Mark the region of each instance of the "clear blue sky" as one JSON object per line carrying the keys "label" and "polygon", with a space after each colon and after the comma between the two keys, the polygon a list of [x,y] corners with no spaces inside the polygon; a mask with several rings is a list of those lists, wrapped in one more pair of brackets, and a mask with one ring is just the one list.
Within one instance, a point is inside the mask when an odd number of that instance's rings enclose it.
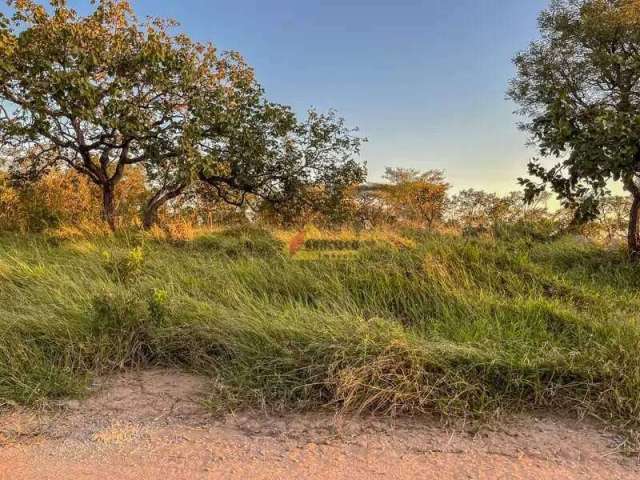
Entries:
{"label": "clear blue sky", "polygon": [[[456,189],[473,187],[502,192],[516,189],[515,177],[525,174],[527,160],[536,153],[525,147],[526,138],[515,126],[514,105],[504,99],[508,81],[514,73],[510,58],[536,37],[536,17],[549,0],[131,0],[138,14],[171,17],[179,21],[182,29],[198,40],[212,42],[222,49],[232,49],[241,52],[255,68],[259,79],[273,100],[289,104],[301,113],[312,105],[322,110],[334,107],[352,125],[357,125],[370,140],[363,152],[372,180],[378,180],[385,166],[444,169]],[[80,11],[86,11],[90,0],[70,0],[70,4]]]}

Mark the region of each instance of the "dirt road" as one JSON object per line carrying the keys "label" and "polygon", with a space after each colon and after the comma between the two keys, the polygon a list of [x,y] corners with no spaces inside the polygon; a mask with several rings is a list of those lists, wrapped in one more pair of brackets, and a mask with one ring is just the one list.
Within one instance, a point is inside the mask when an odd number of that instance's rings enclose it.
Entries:
{"label": "dirt road", "polygon": [[342,419],[325,414],[272,417],[245,414],[219,419],[210,417],[199,401],[207,383],[202,379],[175,372],[154,371],[123,375],[105,381],[87,401],[67,402],[63,408],[52,412],[8,411],[0,415],[0,480],[45,480],[238,479],[247,480],[278,479],[439,479],[639,479],[640,471],[636,459],[619,456],[614,449],[616,438],[599,432],[593,425],[554,419],[520,418],[498,428],[487,427],[477,431],[463,425],[447,428],[435,422],[412,420],[393,421]]}

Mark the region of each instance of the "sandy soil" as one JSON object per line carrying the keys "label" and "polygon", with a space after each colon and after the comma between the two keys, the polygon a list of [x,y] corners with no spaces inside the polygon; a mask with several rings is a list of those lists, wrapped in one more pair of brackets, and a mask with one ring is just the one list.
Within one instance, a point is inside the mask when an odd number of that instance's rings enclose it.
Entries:
{"label": "sandy soil", "polygon": [[86,402],[71,401],[56,409],[40,412],[13,410],[0,414],[0,480],[133,479],[332,479],[536,479],[640,479],[640,468],[636,459],[621,456],[616,450],[616,437],[602,433],[592,424],[548,418],[516,418],[498,428],[458,425],[451,428],[430,420],[409,420],[345,419],[324,414],[269,417],[264,414],[241,414],[222,419],[211,417],[199,402],[208,384],[203,379],[171,371],[149,371],[124,375],[105,380],[96,385],[96,392]]}

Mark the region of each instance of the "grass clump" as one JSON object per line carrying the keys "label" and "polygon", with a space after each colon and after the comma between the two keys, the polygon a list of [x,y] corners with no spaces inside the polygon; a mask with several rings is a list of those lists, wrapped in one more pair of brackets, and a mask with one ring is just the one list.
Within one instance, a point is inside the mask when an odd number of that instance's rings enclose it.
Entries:
{"label": "grass clump", "polygon": [[[91,375],[132,367],[176,366],[209,374],[218,380],[215,398],[227,405],[259,404],[275,408],[309,408],[323,406],[388,414],[436,413],[457,416],[540,408],[559,409],[591,414],[635,429],[640,422],[640,290],[640,267],[627,263],[622,253],[567,238],[538,242],[529,236],[519,239],[460,238],[413,233],[405,240],[379,238],[356,249],[348,256],[323,255],[303,259],[285,255],[283,243],[264,231],[242,230],[197,237],[188,242],[147,241],[142,249],[136,239],[99,237],[80,249],[71,240],[55,245],[41,237],[0,237],[0,403],[36,403],[59,396],[80,394]],[[105,261],[104,252],[111,252],[112,260]]]}
{"label": "grass clump", "polygon": [[308,250],[359,250],[363,248],[375,246],[375,241],[371,240],[346,239],[309,239],[304,242],[304,248]]}
{"label": "grass clump", "polygon": [[214,254],[219,254],[232,258],[236,258],[244,256],[265,257],[269,257],[282,254],[284,250],[284,243],[276,239],[268,232],[260,229],[246,228],[237,228],[213,234],[207,234],[195,238],[191,245],[192,249],[198,250]]}

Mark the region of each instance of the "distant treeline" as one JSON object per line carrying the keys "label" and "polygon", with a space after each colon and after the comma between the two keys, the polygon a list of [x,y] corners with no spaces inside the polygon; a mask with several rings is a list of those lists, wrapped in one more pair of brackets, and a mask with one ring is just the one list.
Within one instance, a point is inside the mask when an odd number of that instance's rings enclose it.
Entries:
{"label": "distant treeline", "polygon": [[[224,202],[215,189],[203,184],[162,207],[158,215],[158,228],[172,228],[177,223],[198,227],[252,223],[275,227],[299,229],[310,223],[326,228],[372,229],[377,228],[414,228],[430,230],[451,229],[465,235],[492,234],[503,228],[521,228],[526,233],[543,239],[568,231],[608,241],[623,240],[626,230],[630,198],[611,196],[602,200],[599,216],[589,221],[582,221],[572,210],[564,208],[549,208],[550,195],[539,196],[534,203],[528,203],[520,191],[501,196],[480,190],[463,190],[454,194],[442,171],[419,172],[412,170],[388,168],[383,183],[353,185],[333,205],[305,203],[276,207],[269,202],[249,197],[241,207]],[[100,190],[85,177],[70,170],[54,170],[35,182],[15,183],[6,172],[0,172],[0,231],[36,232],[66,226],[76,226],[88,230],[107,231],[108,227],[102,220]],[[145,203],[150,189],[143,171],[133,168],[124,177],[115,193],[115,206],[118,225],[124,229],[141,227]],[[316,248],[333,248],[330,244]]]}

